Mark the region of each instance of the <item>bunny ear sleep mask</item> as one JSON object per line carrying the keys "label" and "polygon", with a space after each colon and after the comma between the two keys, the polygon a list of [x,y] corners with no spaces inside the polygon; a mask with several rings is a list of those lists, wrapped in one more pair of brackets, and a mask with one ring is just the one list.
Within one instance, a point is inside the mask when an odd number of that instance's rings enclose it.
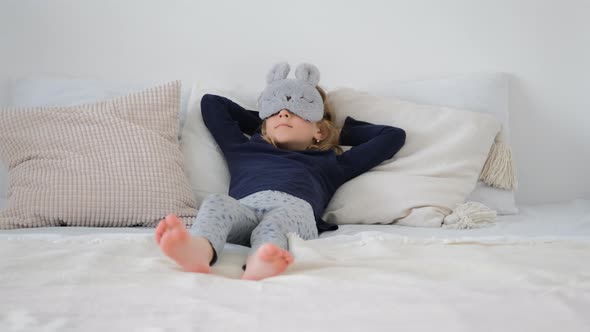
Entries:
{"label": "bunny ear sleep mask", "polygon": [[305,63],[301,64],[296,68],[295,75],[295,79],[286,78],[291,68],[288,63],[279,63],[274,66],[267,75],[267,85],[262,94],[259,100],[259,115],[261,119],[265,119],[285,108],[295,114],[309,121],[316,122],[322,119],[324,114],[324,104],[321,96],[316,87],[319,82],[320,74],[318,69],[314,65]]}

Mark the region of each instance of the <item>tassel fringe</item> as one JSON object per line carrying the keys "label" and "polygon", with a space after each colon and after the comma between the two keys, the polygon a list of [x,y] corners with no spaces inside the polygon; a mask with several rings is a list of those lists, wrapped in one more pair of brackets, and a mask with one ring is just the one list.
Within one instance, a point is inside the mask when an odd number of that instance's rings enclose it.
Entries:
{"label": "tassel fringe", "polygon": [[457,229],[466,229],[479,228],[494,222],[497,214],[495,211],[480,203],[476,202],[466,202],[457,206],[450,215],[446,216],[443,221],[443,227]]}
{"label": "tassel fringe", "polygon": [[493,187],[513,191],[517,189],[517,181],[516,172],[513,161],[511,148],[506,144],[502,138],[502,131],[496,135],[495,141],[490,150],[488,157],[480,174],[480,180]]}

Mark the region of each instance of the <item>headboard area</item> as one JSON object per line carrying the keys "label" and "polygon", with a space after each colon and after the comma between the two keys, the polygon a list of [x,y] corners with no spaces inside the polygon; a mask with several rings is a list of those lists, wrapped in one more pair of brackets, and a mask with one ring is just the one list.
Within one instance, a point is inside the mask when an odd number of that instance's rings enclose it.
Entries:
{"label": "headboard area", "polygon": [[294,2],[270,1],[174,1],[110,0],[81,2],[62,0],[47,2],[22,0],[0,2],[0,107],[12,104],[13,84],[29,77],[42,75],[127,82],[146,82],[176,80],[251,92],[263,89],[265,73],[271,64],[281,61],[314,63],[321,69],[323,86],[328,90],[345,87],[367,90],[376,86],[471,75],[475,73],[503,73],[509,76],[510,142],[518,172],[519,188],[515,198],[522,204],[566,201],[577,198],[590,198],[590,117],[587,87],[590,68],[590,25],[584,14],[588,12],[588,3],[581,1],[548,2],[497,0],[471,1],[467,0],[367,1],[352,3],[333,0],[321,1],[302,0]]}

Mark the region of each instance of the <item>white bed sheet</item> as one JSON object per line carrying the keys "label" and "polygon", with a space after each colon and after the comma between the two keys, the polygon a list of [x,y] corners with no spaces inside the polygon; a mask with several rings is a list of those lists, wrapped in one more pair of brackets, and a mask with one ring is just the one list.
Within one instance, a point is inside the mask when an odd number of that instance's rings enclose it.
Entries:
{"label": "white bed sheet", "polygon": [[522,208],[519,215],[501,217],[493,227],[471,230],[421,229],[386,225],[364,226],[347,225],[335,232],[325,233],[320,240],[303,241],[293,236],[291,244],[296,261],[285,274],[259,282],[237,280],[247,248],[228,244],[214,269],[214,275],[202,275],[183,272],[163,255],[154,243],[152,229],[132,228],[39,228],[0,232],[0,331],[96,331],[113,330],[136,331],[219,331],[390,331],[400,329],[416,331],[496,331],[500,330],[515,331],[587,331],[590,324],[590,216],[590,200],[578,200],[569,203]]}

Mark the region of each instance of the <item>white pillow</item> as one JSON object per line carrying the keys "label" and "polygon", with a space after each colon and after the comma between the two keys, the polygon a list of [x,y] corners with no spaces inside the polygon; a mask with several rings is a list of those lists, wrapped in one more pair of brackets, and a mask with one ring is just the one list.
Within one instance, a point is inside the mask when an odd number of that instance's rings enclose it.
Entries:
{"label": "white pillow", "polygon": [[[222,193],[227,194],[230,182],[229,171],[223,156],[216,143],[203,122],[201,112],[200,101],[203,95],[207,93],[217,94],[228,98],[248,109],[255,110],[257,93],[247,93],[242,90],[230,89],[207,88],[197,84],[193,86],[188,104],[186,122],[182,134],[182,150],[184,154],[187,173],[194,193],[199,203],[210,193]],[[448,191],[455,194],[445,198],[449,207],[445,208],[421,209],[414,210],[413,217],[399,223],[404,224],[426,226],[440,226],[443,215],[448,214],[454,205],[462,202],[467,194],[475,185],[477,177],[489,150],[495,134],[499,129],[499,123],[492,118],[472,112],[462,111],[455,111],[459,113],[465,113],[469,119],[477,119],[486,124],[480,133],[477,128],[477,138],[470,143],[481,142],[478,167],[472,167],[470,176],[474,179],[465,181],[470,184],[468,189],[463,189],[464,193],[457,193],[459,187],[453,182],[460,181],[461,174],[450,182],[443,179],[435,183],[442,185],[446,183]],[[362,199],[373,197],[372,192],[376,190],[382,191],[384,182],[368,183],[368,187],[356,193],[352,190],[351,197],[347,198],[337,191],[335,195],[340,195],[344,200],[338,200],[337,196],[332,200],[335,204],[330,205],[334,217],[339,217],[339,211],[335,209],[339,204],[343,205],[351,203],[348,207],[353,207],[349,219],[337,220],[327,214],[324,216],[333,222],[342,223],[360,223],[391,222],[393,219],[375,217],[370,213],[362,208],[364,204],[358,204]],[[392,110],[377,114],[366,111],[360,111],[355,115],[358,119],[370,121],[377,115],[383,115],[385,119],[389,119],[387,112]],[[434,112],[441,112],[435,118],[454,110],[417,105],[418,108],[434,109]],[[346,116],[340,112],[336,117],[340,126]],[[428,133],[433,129],[428,126],[420,126]],[[372,175],[379,174],[380,165]],[[379,209],[373,209],[374,214],[380,213]],[[383,206],[389,206],[390,202],[386,200]],[[371,206],[371,202],[367,202],[366,206]],[[433,203],[425,198],[426,203]],[[487,136],[487,143],[483,142]],[[426,219],[428,222],[419,222]],[[375,122],[380,122],[378,117]],[[397,197],[401,194],[398,190]],[[403,153],[404,149],[397,154]],[[467,122],[460,125],[465,126]]]}
{"label": "white pillow", "polygon": [[381,97],[350,89],[341,89],[329,92],[327,101],[336,114],[336,123],[339,127],[347,116],[377,124],[384,124],[399,127],[406,131],[406,144],[392,159],[349,181],[338,189],[327,208],[324,217],[329,222],[338,224],[377,223],[385,224],[395,222],[402,225],[440,227],[444,218],[459,204],[463,203],[468,194],[474,189],[495,137],[501,129],[501,123],[491,115],[481,113],[409,102],[389,97]]}
{"label": "white pillow", "polygon": [[[87,78],[77,78],[41,75],[28,77],[12,82],[10,89],[11,106],[21,108],[26,107],[49,106],[69,106],[94,103],[100,101],[106,100],[136,92],[161,84],[156,81],[130,82],[110,81]],[[6,165],[0,165],[0,208],[6,207],[6,193],[8,185],[8,174]],[[190,93],[190,86],[183,85],[181,92],[181,108],[179,114],[179,138],[186,114],[186,107]]]}
{"label": "white pillow", "polygon": [[[382,96],[395,97],[413,102],[444,106],[488,113],[494,116],[501,121],[504,141],[509,143],[510,139],[509,118],[509,93],[510,79],[509,75],[502,73],[476,73],[454,77],[403,82],[391,82],[376,84],[370,87],[369,92]],[[490,186],[480,181],[477,187],[469,196],[467,200],[480,202],[494,210],[499,214],[514,214],[518,212],[515,201],[515,195],[513,191],[500,189]]]}
{"label": "white pillow", "polygon": [[196,199],[199,205],[208,194],[215,193],[227,194],[229,189],[230,177],[228,168],[222,153],[203,121],[200,103],[202,96],[208,93],[223,96],[230,99],[245,108],[252,110],[256,110],[256,98],[254,93],[237,92],[231,89],[226,90],[202,86],[195,84],[192,89],[187,108],[186,122],[182,132],[182,150],[184,154],[186,170]]}

